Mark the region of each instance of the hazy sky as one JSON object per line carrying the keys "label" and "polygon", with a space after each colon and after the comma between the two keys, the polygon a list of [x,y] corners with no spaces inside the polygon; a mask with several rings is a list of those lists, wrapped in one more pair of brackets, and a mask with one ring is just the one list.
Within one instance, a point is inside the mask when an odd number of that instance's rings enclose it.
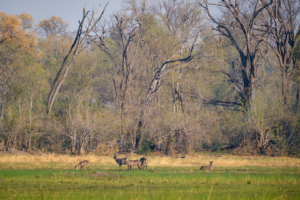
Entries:
{"label": "hazy sky", "polygon": [[37,24],[40,20],[44,19],[48,19],[53,16],[57,16],[62,17],[63,20],[69,22],[69,30],[73,31],[77,30],[78,26],[78,20],[81,20],[83,12],[82,9],[86,3],[86,10],[90,10],[95,7],[97,9],[101,2],[102,8],[103,8],[105,4],[109,1],[108,8],[107,6],[106,14],[110,14],[114,11],[118,10],[122,4],[122,0],[0,0],[0,11],[4,12],[8,14],[20,14],[26,12],[31,15],[34,19],[34,23]]}
{"label": "hazy sky", "polygon": [[[34,19],[34,24],[37,24],[40,20],[44,19],[48,19],[53,16],[60,16],[63,20],[68,22],[69,26],[69,31],[76,31],[78,27],[78,20],[81,20],[83,11],[82,10],[86,3],[86,10],[92,10],[94,7],[96,10],[101,3],[102,9],[106,3],[109,2],[105,15],[109,15],[116,11],[120,9],[122,4],[123,0],[0,0],[0,11],[4,12],[8,14],[20,14],[26,12],[31,15]],[[218,15],[219,11],[215,8],[211,7],[212,13]],[[210,0],[210,2],[216,2],[219,0]]]}

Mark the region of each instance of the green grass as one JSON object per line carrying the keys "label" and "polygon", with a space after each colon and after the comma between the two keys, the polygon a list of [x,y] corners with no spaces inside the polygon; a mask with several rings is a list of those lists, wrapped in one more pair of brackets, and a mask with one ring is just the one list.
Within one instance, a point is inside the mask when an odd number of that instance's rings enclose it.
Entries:
{"label": "green grass", "polygon": [[[0,169],[0,199],[219,199],[300,199],[300,167],[283,168],[265,167],[216,167],[211,171],[199,171],[199,167],[155,167],[156,173],[152,173],[147,170],[139,171],[136,167],[131,171],[127,171],[123,165],[123,171],[118,171],[118,166],[111,166],[91,165],[91,171],[76,171],[72,168],[68,169],[32,169],[32,167],[27,168],[31,170],[22,170]],[[95,172],[103,172],[105,176],[101,177],[94,177]]]}

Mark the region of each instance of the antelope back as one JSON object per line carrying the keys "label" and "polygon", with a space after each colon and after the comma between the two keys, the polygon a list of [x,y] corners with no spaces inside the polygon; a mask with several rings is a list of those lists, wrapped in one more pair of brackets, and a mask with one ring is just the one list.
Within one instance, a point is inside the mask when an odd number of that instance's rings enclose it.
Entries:
{"label": "antelope back", "polygon": [[213,161],[209,161],[210,163],[210,165],[208,166],[202,166],[200,169],[200,170],[205,169],[205,170],[209,170],[213,169]]}
{"label": "antelope back", "polygon": [[129,165],[141,165],[141,161],[139,160],[128,160],[127,163]]}
{"label": "antelope back", "polygon": [[83,160],[85,161],[81,161],[79,164],[82,166],[88,166],[89,165],[89,161],[87,160]]}

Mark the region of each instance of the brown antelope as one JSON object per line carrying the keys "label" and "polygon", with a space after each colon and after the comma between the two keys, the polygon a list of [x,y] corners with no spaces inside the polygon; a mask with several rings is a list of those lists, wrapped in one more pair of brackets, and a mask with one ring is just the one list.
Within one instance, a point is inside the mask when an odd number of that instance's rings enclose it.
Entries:
{"label": "brown antelope", "polygon": [[115,153],[113,158],[115,159],[115,160],[118,165],[119,163],[119,170],[121,170],[121,165],[125,165],[127,162],[126,161],[129,157],[129,156],[125,158],[122,158],[118,159]]}
{"label": "brown antelope", "polygon": [[130,169],[131,171],[132,166],[137,165],[140,171],[142,163],[140,160],[128,160],[130,159],[126,160],[128,168],[128,171]]}
{"label": "brown antelope", "polygon": [[209,161],[210,163],[210,165],[208,166],[201,166],[200,170],[212,170],[213,168],[213,161]]}
{"label": "brown antelope", "polygon": [[144,157],[140,159],[141,163],[142,170],[143,169],[144,169],[146,165],[146,170],[147,168],[147,159]]}
{"label": "brown antelope", "polygon": [[80,167],[80,172],[82,167],[83,168],[85,165],[86,167],[86,169],[89,170],[89,161],[87,160],[83,160],[85,161],[81,161],[76,167],[75,165],[75,170],[78,170]]}

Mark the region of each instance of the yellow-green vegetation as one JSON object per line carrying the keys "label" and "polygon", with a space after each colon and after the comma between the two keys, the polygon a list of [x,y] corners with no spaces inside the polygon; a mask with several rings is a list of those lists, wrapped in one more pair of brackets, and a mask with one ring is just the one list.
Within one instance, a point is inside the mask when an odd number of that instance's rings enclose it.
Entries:
{"label": "yellow-green vegetation", "polygon": [[[208,165],[210,160],[214,161],[214,166],[249,166],[272,167],[285,167],[289,166],[291,167],[300,166],[300,158],[282,157],[252,156],[236,156],[228,154],[221,155],[217,154],[196,154],[191,156],[186,155],[185,158],[168,157],[153,155],[146,156],[148,163],[152,166],[170,167],[168,166],[177,167],[181,166],[190,167]],[[70,166],[76,165],[83,160],[90,160],[91,166],[96,165],[112,166],[116,165],[113,155],[109,156],[99,156],[91,154],[87,155],[77,156],[46,154],[41,156],[29,155],[26,156],[0,153],[0,165],[2,168],[23,169],[48,169],[54,167],[62,169],[69,169]],[[130,159],[135,160],[140,159],[143,155],[127,154],[119,155],[120,158],[130,156]]]}
{"label": "yellow-green vegetation", "polygon": [[[190,164],[192,159],[191,157],[186,158],[187,165],[181,164],[185,159],[151,157],[147,157],[148,161],[148,167],[152,172],[148,170],[139,170],[135,166],[132,171],[127,171],[125,165],[120,172],[118,166],[111,157],[87,156],[91,163],[90,167],[91,171],[75,171],[74,167],[82,157],[53,156],[49,155],[52,161],[47,161],[45,156],[39,156],[45,160],[38,160],[38,156],[35,157],[37,161],[28,161],[35,156],[25,157],[22,162],[20,158],[16,161],[16,156],[10,156],[15,159],[9,163],[3,161],[7,156],[0,156],[0,199],[300,199],[300,174],[299,159],[283,158],[275,158],[251,157],[248,165],[235,165],[229,166],[229,162],[247,161],[250,158],[222,156],[214,159],[214,169],[210,171],[199,171],[200,164]],[[205,159],[210,159],[215,156],[208,156],[196,157],[198,162],[202,164],[208,164]],[[163,161],[161,165],[157,164],[157,160]],[[61,157],[65,158],[65,162],[58,159]],[[166,166],[167,160],[171,166]],[[225,164],[227,159],[227,164],[222,165],[222,160]],[[178,165],[172,165],[172,161]],[[138,158],[138,156],[133,156],[133,158]],[[261,163],[260,165],[254,163]]]}

